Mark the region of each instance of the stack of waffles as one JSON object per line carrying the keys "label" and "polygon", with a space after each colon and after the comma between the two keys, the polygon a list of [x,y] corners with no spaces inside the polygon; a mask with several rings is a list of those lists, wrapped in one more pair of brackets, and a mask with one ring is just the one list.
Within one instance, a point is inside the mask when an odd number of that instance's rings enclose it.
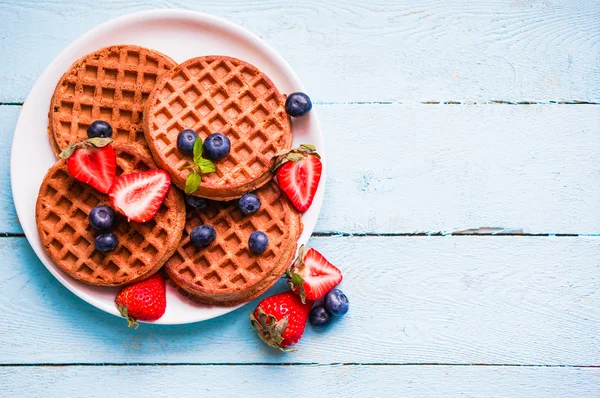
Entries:
{"label": "stack of waffles", "polygon": [[[268,77],[255,67],[238,59],[220,56],[207,56],[191,59],[178,65],[168,57],[156,51],[129,45],[103,48],[76,61],[59,81],[51,101],[48,132],[52,146],[57,154],[72,144],[87,138],[86,130],[94,120],[103,120],[112,125],[119,175],[148,170],[158,167],[168,172],[173,183],[156,216],[148,222],[140,223],[119,220],[115,232],[119,243],[115,250],[104,254],[94,249],[94,230],[89,226],[88,217],[92,208],[100,204],[108,204],[108,197],[72,177],[64,160],[60,160],[48,172],[40,189],[36,210],[38,230],[46,252],[64,272],[76,279],[89,284],[111,286],[123,285],[146,279],[163,267],[172,284],[185,296],[205,304],[231,306],[245,302],[259,296],[275,283],[292,261],[303,226],[300,214],[272,180],[271,168],[275,154],[291,147],[292,137],[290,122],[284,108],[285,99]],[[226,135],[231,141],[230,154],[216,162],[216,172],[205,176],[193,195],[210,199],[210,205],[204,210],[186,208],[181,191],[184,187],[190,161],[177,150],[177,136],[183,129],[194,129],[202,139],[216,132]],[[203,224],[213,225],[218,236],[210,246],[200,249],[191,244],[189,236],[191,230]],[[258,213],[244,216],[235,201],[247,192],[254,192],[262,202]],[[264,231],[270,239],[268,249],[259,256],[248,249],[249,235],[256,230]]]}

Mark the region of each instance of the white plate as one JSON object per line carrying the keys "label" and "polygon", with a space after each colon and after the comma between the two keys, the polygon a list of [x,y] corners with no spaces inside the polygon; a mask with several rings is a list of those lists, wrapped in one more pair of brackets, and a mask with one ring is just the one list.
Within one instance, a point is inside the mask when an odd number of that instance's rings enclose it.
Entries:
{"label": "white plate", "polygon": [[[43,249],[38,234],[35,219],[35,205],[38,191],[46,171],[57,161],[48,141],[46,130],[48,121],[47,114],[52,93],[62,74],[79,58],[104,46],[119,44],[134,44],[158,50],[179,62],[201,55],[226,55],[236,57],[252,63],[269,76],[283,94],[305,90],[298,77],[285,60],[262,40],[241,27],[222,19],[202,13],[180,10],[154,10],[131,14],[107,22],[95,28],[74,41],[55,58],[41,75],[35,84],[22,108],[14,135],[11,157],[11,183],[16,210],[23,229],[32,247],[44,265],[65,287],[87,302],[108,313],[119,316],[114,304],[117,288],[96,287],[81,283],[64,274],[47,255]],[[313,231],[321,208],[324,193],[326,160],[322,135],[314,109],[308,116],[293,121],[292,126],[295,146],[301,143],[315,144],[323,158],[324,167],[321,182],[312,207],[303,215],[304,229],[299,243],[306,243]],[[183,298],[168,286],[167,297],[167,311],[157,324],[181,324],[202,321],[228,313],[239,307],[231,308],[204,306]]]}

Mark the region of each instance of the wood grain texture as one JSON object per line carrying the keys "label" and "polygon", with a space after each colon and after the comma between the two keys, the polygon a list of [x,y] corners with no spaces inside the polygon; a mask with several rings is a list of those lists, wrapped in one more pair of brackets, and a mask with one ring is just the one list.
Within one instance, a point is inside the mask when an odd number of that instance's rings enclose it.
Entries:
{"label": "wood grain texture", "polygon": [[0,102],[23,101],[36,78],[57,53],[70,42],[94,26],[117,16],[136,11],[154,8],[185,8],[214,14],[226,18],[247,28],[264,39],[285,57],[298,72],[314,100],[342,102],[355,101],[487,101],[494,100],[527,101],[570,100],[600,101],[600,70],[598,62],[600,54],[600,8],[597,0],[556,0],[552,1],[514,0],[464,1],[460,0],[360,1],[309,0],[300,5],[279,0],[248,2],[240,0],[217,0],[198,2],[194,0],[115,0],[107,1],[81,0],[65,1],[5,0],[0,3],[0,53],[9,54],[0,65]]}
{"label": "wood grain texture", "polygon": [[23,397],[106,397],[108,383],[111,391],[118,392],[119,396],[164,397],[201,396],[208,393],[221,397],[264,397],[264,391],[302,391],[302,396],[319,397],[337,396],[344,397],[415,397],[444,398],[461,396],[472,397],[522,397],[526,398],[587,397],[595,396],[600,388],[600,369],[578,368],[465,367],[439,366],[314,366],[246,366],[108,367],[46,367],[0,368],[0,383],[6,396]]}
{"label": "wood grain texture", "polygon": [[[349,105],[317,105],[325,134],[328,158],[326,197],[316,232],[375,233],[453,232],[474,228],[489,227],[534,233],[600,234],[600,174],[597,166],[600,159],[600,107],[592,105],[471,106],[461,105]],[[10,191],[9,176],[10,145],[0,146],[0,182],[6,188],[0,194],[0,232],[20,233]],[[17,117],[19,106],[0,106],[0,141],[10,143]]]}
{"label": "wood grain texture", "polygon": [[252,333],[247,316],[254,304],[213,320],[197,324],[167,327],[143,325],[137,330],[128,329],[124,320],[101,312],[69,293],[40,264],[24,238],[0,238],[0,311],[0,363],[368,363],[418,363],[599,365],[600,351],[597,333],[600,326],[600,312],[598,266],[600,262],[600,237],[464,237],[314,237],[310,243],[341,269],[345,276],[342,288],[350,299],[350,313],[323,332],[309,327],[296,352],[285,354],[270,349]]}

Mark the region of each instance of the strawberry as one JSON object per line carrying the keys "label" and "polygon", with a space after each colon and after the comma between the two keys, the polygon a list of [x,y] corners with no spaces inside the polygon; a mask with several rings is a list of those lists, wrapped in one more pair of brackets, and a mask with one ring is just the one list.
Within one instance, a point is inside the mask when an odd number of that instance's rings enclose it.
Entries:
{"label": "strawberry", "polygon": [[319,183],[322,171],[322,164],[314,146],[310,145],[302,145],[298,148],[278,153],[272,171],[276,171],[277,180],[279,185],[286,195],[300,212],[306,211],[312,203]]}
{"label": "strawberry", "polygon": [[301,246],[299,250],[299,256],[289,269],[286,272],[290,288],[298,294],[303,302],[307,300],[318,300],[322,298],[331,290],[341,282],[343,277],[341,271],[328,261],[327,261],[323,255],[314,249]]}
{"label": "strawberry", "polygon": [[73,144],[66,149],[59,155],[60,158],[67,159],[67,166],[70,174],[77,180],[88,184],[102,193],[107,193],[115,180],[116,174],[116,155],[113,147],[109,145],[113,140],[109,138],[93,138]]}
{"label": "strawberry", "polygon": [[145,222],[153,218],[160,207],[168,191],[171,184],[169,174],[162,170],[155,169],[147,171],[129,174],[120,176],[111,188],[109,192],[110,201],[113,208],[127,217],[128,221]]}
{"label": "strawberry", "polygon": [[158,319],[164,314],[166,307],[166,300],[165,279],[161,273],[157,273],[149,278],[141,282],[126,287],[121,290],[116,297],[115,302],[119,311],[123,317],[127,318],[129,327],[133,326],[138,327],[137,320],[146,321],[153,321]]}
{"label": "strawberry", "polygon": [[303,335],[305,327],[312,304],[312,302],[303,303],[296,294],[290,291],[286,291],[266,298],[259,303],[254,312],[250,317],[251,324],[262,340],[270,346],[286,351],[285,347],[291,346],[297,343]]}

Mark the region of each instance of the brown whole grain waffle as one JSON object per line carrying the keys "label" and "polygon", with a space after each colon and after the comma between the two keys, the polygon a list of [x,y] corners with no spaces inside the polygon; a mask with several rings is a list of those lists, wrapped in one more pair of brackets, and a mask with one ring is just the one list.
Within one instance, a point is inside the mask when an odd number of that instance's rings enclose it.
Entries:
{"label": "brown whole grain waffle", "polygon": [[[145,279],[155,273],[174,252],[180,240],[185,222],[185,205],[180,192],[171,187],[155,217],[146,223],[128,223],[125,217],[117,215],[113,232],[119,241],[115,250],[105,253],[95,250],[94,239],[99,233],[88,224],[88,215],[96,205],[110,205],[108,196],[99,192],[90,186],[76,180],[69,174],[65,160],[60,160],[47,172],[39,192],[36,205],[36,222],[41,241],[45,250],[55,263],[67,274],[83,282],[95,285],[117,286]],[[117,162],[117,175],[145,171],[156,168],[149,155],[137,147],[127,146],[116,146]]]}
{"label": "brown whole grain waffle", "polygon": [[141,145],[146,146],[143,131],[143,111],[146,100],[158,79],[168,70],[172,69],[176,64],[172,59],[156,51],[132,45],[117,45],[103,48],[85,56],[75,62],[62,77],[56,87],[50,103],[48,131],[53,148],[57,154],[73,143],[87,138],[86,128],[95,120],[103,120],[111,124],[113,131],[113,138],[117,144]]}
{"label": "brown whole grain waffle", "polygon": [[[249,301],[259,296],[277,281],[292,262],[296,253],[297,241],[302,231],[303,226],[300,214],[282,193],[274,181],[255,191],[261,202],[261,207],[255,214],[244,216],[240,211],[236,202],[214,202],[205,210],[188,210],[187,221],[181,242],[173,256],[166,262],[165,269],[171,281],[184,295],[202,303],[214,305],[232,306]],[[196,248],[190,241],[189,234],[196,227],[203,224],[212,225],[216,230],[216,240],[206,248]],[[252,232],[260,230],[266,233],[270,241],[265,252],[261,254],[253,254],[248,247],[248,240]]]}
{"label": "brown whole grain waffle", "polygon": [[270,79],[255,67],[238,59],[221,56],[207,56],[188,60],[162,76],[149,97],[144,114],[144,129],[149,147],[158,166],[169,172],[174,183],[183,190],[186,178],[190,170],[185,167],[192,164],[192,157],[182,155],[177,148],[177,136],[183,129],[194,129],[203,140],[209,135],[218,132],[228,137],[231,143],[231,150],[228,156],[216,162],[216,172],[203,176],[202,183],[193,195],[219,200],[229,200],[241,197],[245,193],[258,188],[267,183],[272,177],[269,171],[273,156],[281,150],[291,147],[292,137],[290,122],[284,107],[285,100]]}

